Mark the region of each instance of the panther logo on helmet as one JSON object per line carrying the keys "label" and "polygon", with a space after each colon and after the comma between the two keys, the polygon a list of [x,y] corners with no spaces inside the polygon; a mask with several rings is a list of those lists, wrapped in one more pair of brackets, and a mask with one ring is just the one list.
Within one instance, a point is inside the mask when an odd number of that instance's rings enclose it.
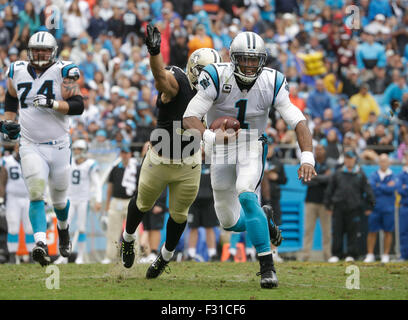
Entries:
{"label": "panther logo on helmet", "polygon": [[234,73],[238,80],[245,84],[250,84],[254,82],[262,71],[265,65],[267,56],[265,45],[263,40],[260,36],[253,32],[242,32],[233,39],[230,46],[230,59],[235,68]]}
{"label": "panther logo on helmet", "polygon": [[28,44],[28,55],[30,62],[32,66],[38,69],[44,69],[48,67],[56,61],[57,50],[58,48],[56,40],[52,34],[48,32],[44,31],[39,32],[35,33],[30,37]]}
{"label": "panther logo on helmet", "polygon": [[187,67],[187,74],[190,85],[192,89],[197,89],[196,85],[197,85],[199,75],[204,67],[212,63],[218,63],[223,62],[219,54],[216,50],[209,48],[202,48],[194,51],[190,56],[188,60]]}

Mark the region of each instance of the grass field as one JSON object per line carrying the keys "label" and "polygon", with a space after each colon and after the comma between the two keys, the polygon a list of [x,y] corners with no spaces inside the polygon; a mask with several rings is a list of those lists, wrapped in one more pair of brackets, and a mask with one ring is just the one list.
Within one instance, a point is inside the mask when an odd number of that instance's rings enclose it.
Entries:
{"label": "grass field", "polygon": [[46,268],[42,268],[38,265],[0,265],[0,300],[19,299],[66,299],[83,300],[113,299],[190,300],[259,300],[300,299],[304,300],[315,299],[345,299],[349,300],[360,299],[408,299],[408,263],[373,264],[353,263],[359,268],[360,278],[360,289],[346,289],[346,279],[351,275],[346,273],[347,263],[332,264],[324,263],[288,262],[276,265],[280,288],[270,290],[261,289],[256,273],[259,269],[258,263],[224,263],[172,262],[170,266],[171,272],[162,274],[158,279],[150,280],[145,279],[147,264],[136,264],[130,271],[118,264],[106,265],[97,264],[81,265],[70,264],[58,266],[60,278],[59,289],[47,289],[46,280],[52,273],[46,273]]}

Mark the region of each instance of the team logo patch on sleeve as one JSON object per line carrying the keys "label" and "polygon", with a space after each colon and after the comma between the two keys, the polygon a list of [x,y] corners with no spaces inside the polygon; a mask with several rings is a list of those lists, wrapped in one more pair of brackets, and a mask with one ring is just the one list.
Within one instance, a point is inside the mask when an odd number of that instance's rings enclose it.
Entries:
{"label": "team logo patch on sleeve", "polygon": [[232,88],[232,85],[230,84],[224,84],[222,90],[223,93],[230,93]]}
{"label": "team logo patch on sleeve", "polygon": [[206,74],[204,77],[205,78],[200,81],[200,85],[202,86],[204,90],[208,88],[210,85],[209,78],[207,76]]}

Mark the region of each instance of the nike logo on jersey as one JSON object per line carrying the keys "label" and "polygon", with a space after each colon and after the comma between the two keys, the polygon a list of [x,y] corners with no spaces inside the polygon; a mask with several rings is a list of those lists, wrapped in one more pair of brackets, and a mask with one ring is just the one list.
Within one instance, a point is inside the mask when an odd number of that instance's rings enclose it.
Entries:
{"label": "nike logo on jersey", "polygon": [[191,168],[194,169],[198,166],[198,164],[194,166]]}

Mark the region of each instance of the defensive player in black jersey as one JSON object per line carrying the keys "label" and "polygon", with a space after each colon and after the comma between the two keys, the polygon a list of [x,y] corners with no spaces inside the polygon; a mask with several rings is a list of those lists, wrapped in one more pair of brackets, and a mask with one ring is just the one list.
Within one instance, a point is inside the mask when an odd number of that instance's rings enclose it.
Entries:
{"label": "defensive player in black jersey", "polygon": [[133,265],[135,257],[134,249],[135,233],[138,226],[142,220],[144,213],[150,210],[165,188],[169,186],[169,210],[170,216],[167,223],[165,242],[157,258],[149,267],[146,274],[146,278],[156,278],[161,274],[172,257],[179,240],[185,228],[189,208],[195,199],[198,191],[201,173],[201,153],[199,141],[195,146],[192,137],[183,136],[182,117],[189,102],[196,93],[196,86],[198,77],[202,69],[208,64],[221,62],[220,56],[214,49],[204,48],[194,51],[189,58],[187,66],[187,74],[177,66],[165,67],[160,51],[161,36],[159,30],[148,24],[147,29],[146,43],[150,56],[150,65],[155,81],[155,85],[159,93],[156,106],[159,110],[157,126],[151,136],[151,147],[144,158],[138,182],[137,196],[133,197],[129,203],[125,231],[124,229],[121,251],[122,263],[127,269]]}

